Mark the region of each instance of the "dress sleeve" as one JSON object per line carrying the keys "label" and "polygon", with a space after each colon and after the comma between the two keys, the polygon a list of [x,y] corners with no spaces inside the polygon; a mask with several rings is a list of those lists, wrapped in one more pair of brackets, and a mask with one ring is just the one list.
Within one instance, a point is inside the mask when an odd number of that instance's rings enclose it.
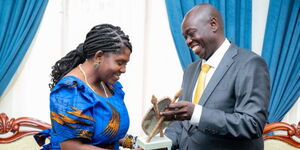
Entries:
{"label": "dress sleeve", "polygon": [[90,141],[94,133],[94,129],[95,121],[93,117],[93,103],[87,97],[83,95],[84,91],[75,85],[71,85],[65,84],[55,90],[51,92],[50,99],[50,109],[53,134],[54,134],[57,140],[56,141],[60,143],[66,140],[71,139],[77,138],[86,140]]}

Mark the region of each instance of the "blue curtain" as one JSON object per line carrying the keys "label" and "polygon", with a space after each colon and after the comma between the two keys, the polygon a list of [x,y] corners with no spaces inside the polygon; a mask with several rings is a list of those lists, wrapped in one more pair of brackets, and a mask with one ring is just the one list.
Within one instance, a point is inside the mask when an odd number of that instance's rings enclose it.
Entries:
{"label": "blue curtain", "polygon": [[0,0],[0,97],[6,88],[17,69],[30,45],[39,25],[47,4],[49,0]]}
{"label": "blue curtain", "polygon": [[282,120],[284,116],[293,105],[300,96],[300,0],[270,0],[269,9],[265,34],[263,46],[262,56],[266,61],[269,68],[272,88],[271,89],[271,97],[269,109],[269,122],[277,122]]}
{"label": "blue curtain", "polygon": [[248,49],[251,49],[251,34],[252,12],[252,1],[250,0],[190,0],[165,0],[166,4],[169,22],[170,27],[173,38],[177,52],[182,68],[185,69],[187,65],[199,58],[186,46],[185,41],[182,35],[181,30],[181,25],[184,15],[194,6],[201,3],[208,3],[216,7],[220,11],[223,18],[225,29],[225,34],[227,38],[235,43],[241,47]]}

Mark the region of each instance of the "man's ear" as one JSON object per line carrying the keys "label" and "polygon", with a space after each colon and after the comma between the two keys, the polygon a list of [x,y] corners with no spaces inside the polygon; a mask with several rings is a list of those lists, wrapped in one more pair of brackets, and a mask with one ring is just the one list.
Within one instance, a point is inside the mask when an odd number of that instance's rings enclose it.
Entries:
{"label": "man's ear", "polygon": [[102,61],[104,54],[105,53],[101,50],[100,50],[96,52],[93,59],[94,59],[94,62],[99,63]]}
{"label": "man's ear", "polygon": [[219,25],[216,18],[215,17],[211,17],[210,20],[210,26],[213,32],[217,32]]}

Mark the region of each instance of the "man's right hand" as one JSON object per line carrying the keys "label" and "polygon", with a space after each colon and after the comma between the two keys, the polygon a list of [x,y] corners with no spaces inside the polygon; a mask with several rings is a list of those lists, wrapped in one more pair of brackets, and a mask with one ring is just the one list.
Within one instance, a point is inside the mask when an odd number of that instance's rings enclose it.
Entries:
{"label": "man's right hand", "polygon": [[164,116],[166,121],[181,120],[190,120],[192,116],[194,109],[195,105],[193,103],[186,101],[178,101],[180,102],[172,103],[165,109],[165,111],[160,113],[160,115]]}

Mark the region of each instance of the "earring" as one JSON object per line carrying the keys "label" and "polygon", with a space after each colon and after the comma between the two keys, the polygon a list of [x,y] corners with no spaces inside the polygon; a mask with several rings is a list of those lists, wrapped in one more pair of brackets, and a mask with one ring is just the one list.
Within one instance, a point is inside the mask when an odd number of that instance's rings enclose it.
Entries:
{"label": "earring", "polygon": [[99,67],[100,63],[101,62],[96,62],[95,64],[94,62],[94,67],[97,68]]}

